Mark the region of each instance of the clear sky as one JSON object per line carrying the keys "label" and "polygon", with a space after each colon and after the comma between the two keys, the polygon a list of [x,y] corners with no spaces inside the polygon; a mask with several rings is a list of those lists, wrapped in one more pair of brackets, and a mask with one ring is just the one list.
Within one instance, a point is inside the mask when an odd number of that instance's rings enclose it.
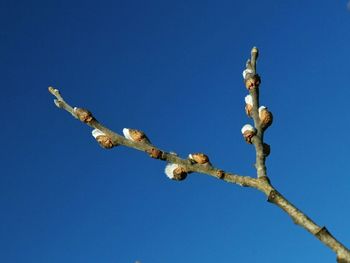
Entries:
{"label": "clear sky", "polygon": [[321,225],[325,226],[346,245],[350,246],[350,211],[349,136],[350,14],[346,1],[291,1],[228,1],[160,1],[29,1],[5,0],[0,3],[0,77],[2,122],[1,135],[0,215],[0,263],[45,263],[80,262],[125,263],[139,260],[143,263],[216,262],[335,262],[335,255],[306,231],[293,224],[289,217],[276,207],[266,202],[266,197],[257,191],[228,184],[204,175],[192,174],[183,182],[170,181],[163,172],[165,163],[150,159],[143,153],[122,147],[108,151],[99,147],[90,134],[91,129],[55,107],[46,87],[51,85],[59,89],[70,104],[90,109],[102,123],[119,133],[126,127],[144,130],[154,144],[167,151],[174,151],[184,157],[193,152],[206,152],[215,166],[244,175],[255,175],[253,147],[245,143],[240,132],[241,127],[250,121],[244,114],[244,97],[246,93],[241,74],[251,49],[255,44],[260,50],[258,70],[262,77],[261,103],[269,107],[274,114],[274,125],[266,132],[266,142],[271,145],[272,152],[267,162],[269,175],[273,183],[284,195]]}

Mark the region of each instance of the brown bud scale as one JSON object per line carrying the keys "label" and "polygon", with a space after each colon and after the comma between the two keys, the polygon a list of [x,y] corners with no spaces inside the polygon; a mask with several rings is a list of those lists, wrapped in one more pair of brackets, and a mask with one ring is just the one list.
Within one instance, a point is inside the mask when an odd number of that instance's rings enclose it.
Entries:
{"label": "brown bud scale", "polygon": [[106,149],[110,149],[114,147],[115,146],[112,141],[108,136],[104,135],[100,135],[96,137],[97,142],[101,145],[100,146]]}
{"label": "brown bud scale", "polygon": [[248,130],[244,132],[243,135],[247,143],[251,144],[252,143],[252,139],[254,135],[255,137],[255,131]]}
{"label": "brown bud scale", "polygon": [[136,141],[146,143],[150,143],[149,139],[148,138],[143,131],[138,130],[134,129],[129,129],[129,133],[133,140]]}
{"label": "brown bud scale", "polygon": [[85,109],[81,108],[75,108],[74,111],[79,120],[85,123],[89,123],[90,122],[94,119],[91,112]]}
{"label": "brown bud scale", "polygon": [[195,154],[191,154],[191,156],[190,160],[196,163],[200,164],[204,164],[209,162],[209,160],[208,156],[202,153],[193,153]]}
{"label": "brown bud scale", "polygon": [[252,115],[253,106],[249,104],[246,104],[245,109],[245,113],[246,111],[247,116],[251,117]]}
{"label": "brown bud scale", "polygon": [[216,174],[218,178],[222,179],[223,177],[224,179],[225,174],[226,173],[222,170],[217,170]]}
{"label": "brown bud scale", "polygon": [[271,125],[273,120],[273,116],[271,112],[266,109],[263,109],[259,114],[262,129],[266,129]]}
{"label": "brown bud scale", "polygon": [[173,173],[174,177],[174,180],[180,181],[186,179],[187,175],[187,174],[186,170],[182,167],[176,167],[178,168],[174,169]]}
{"label": "brown bud scale", "polygon": [[251,90],[258,87],[260,85],[261,81],[259,75],[253,75],[253,76],[245,80],[245,84],[247,89],[250,90]]}
{"label": "brown bud scale", "polygon": [[163,152],[159,150],[154,148],[150,148],[152,149],[147,150],[147,152],[151,158],[159,159],[161,158],[163,153],[161,153]]}

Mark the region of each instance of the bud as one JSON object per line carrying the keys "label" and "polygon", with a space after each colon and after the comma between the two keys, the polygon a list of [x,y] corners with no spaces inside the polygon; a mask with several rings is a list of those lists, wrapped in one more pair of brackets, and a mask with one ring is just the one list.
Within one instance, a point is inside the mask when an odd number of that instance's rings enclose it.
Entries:
{"label": "bud", "polygon": [[148,138],[143,131],[138,130],[134,129],[132,129],[124,128],[123,131],[124,136],[128,139],[136,142],[140,142],[150,144],[150,142]]}
{"label": "bud", "polygon": [[110,149],[114,147],[115,146],[112,141],[110,137],[109,137],[104,133],[101,131],[97,129],[94,129],[92,132],[92,136],[96,139],[100,146],[106,149]]}
{"label": "bud", "polygon": [[265,157],[269,156],[269,155],[271,151],[270,145],[265,143],[263,143],[263,153]]}
{"label": "bud", "polygon": [[256,60],[258,58],[259,52],[257,48],[258,47],[253,47],[251,51],[251,57],[255,59]]}
{"label": "bud", "polygon": [[162,159],[163,157],[163,152],[155,148],[150,148],[152,149],[149,149],[146,151],[149,155],[151,158],[159,159]]}
{"label": "bud", "polygon": [[57,97],[61,97],[59,90],[51,86],[49,86],[48,89],[50,93]]}
{"label": "bud", "polygon": [[74,107],[74,109],[73,110],[79,120],[85,123],[89,123],[94,119],[90,111],[86,110],[86,109]]}
{"label": "bud", "polygon": [[273,120],[273,116],[271,112],[267,110],[268,109],[264,106],[260,106],[262,107],[259,107],[259,115],[261,128],[265,130],[266,129],[271,125]]}
{"label": "bud", "polygon": [[184,167],[178,165],[178,164],[169,163],[166,165],[165,172],[165,173],[169,179],[180,181],[185,179],[187,177],[187,173]]}
{"label": "bud", "polygon": [[254,72],[251,68],[248,68],[244,70],[242,74],[243,76],[243,78],[244,80],[248,78],[248,77],[252,77]]}
{"label": "bud", "polygon": [[58,108],[62,108],[62,106],[63,102],[61,100],[55,99],[54,98],[54,103]]}
{"label": "bud", "polygon": [[249,124],[247,124],[242,127],[241,131],[246,141],[246,142],[251,144],[252,142],[251,143],[252,138],[256,133],[256,129]]}
{"label": "bud", "polygon": [[223,179],[225,175],[225,172],[222,170],[217,170],[216,173],[217,177],[221,179]]}
{"label": "bud", "polygon": [[189,154],[188,159],[189,157],[189,159],[192,163],[205,164],[209,162],[209,160],[208,156],[202,153],[195,153],[193,154]]}
{"label": "bud", "polygon": [[249,78],[245,79],[245,83],[246,87],[249,91],[253,89],[258,88],[261,82],[261,80],[259,76],[259,75],[255,74],[257,75],[250,76]]}
{"label": "bud", "polygon": [[245,102],[246,104],[245,109],[246,113],[250,118],[252,113],[253,107],[253,100],[251,95],[247,95],[245,98]]}
{"label": "bud", "polygon": [[58,89],[53,88],[55,87],[49,86],[48,89],[51,93],[55,93],[59,92]]}

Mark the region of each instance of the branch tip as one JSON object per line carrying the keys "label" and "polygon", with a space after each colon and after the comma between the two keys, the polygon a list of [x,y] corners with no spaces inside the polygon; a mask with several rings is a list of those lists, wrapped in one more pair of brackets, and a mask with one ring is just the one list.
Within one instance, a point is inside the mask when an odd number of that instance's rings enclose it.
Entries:
{"label": "branch tip", "polygon": [[258,48],[254,46],[251,51],[251,53],[257,53],[258,55],[259,51]]}
{"label": "branch tip", "polygon": [[255,66],[255,64],[259,54],[259,51],[257,47],[253,47],[251,51],[251,59],[253,66],[254,68]]}
{"label": "branch tip", "polygon": [[56,95],[58,92],[59,94],[59,91],[53,87],[51,85],[50,87],[49,85],[48,90],[51,94]]}

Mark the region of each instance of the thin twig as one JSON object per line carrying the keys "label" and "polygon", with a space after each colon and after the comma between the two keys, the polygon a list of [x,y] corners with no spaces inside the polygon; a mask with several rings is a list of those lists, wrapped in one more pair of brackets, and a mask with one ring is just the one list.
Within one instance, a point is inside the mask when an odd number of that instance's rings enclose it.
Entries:
{"label": "thin twig", "polygon": [[[86,123],[90,127],[97,129],[108,135],[111,139],[114,145],[121,145],[141,151],[146,152],[146,153],[152,150],[152,149],[160,151],[163,155],[158,159],[172,163],[178,164],[186,168],[187,172],[195,172],[209,175],[227,182],[237,184],[242,186],[246,186],[253,187],[257,184],[257,179],[247,176],[243,176],[233,173],[225,172],[220,169],[216,168],[211,165],[202,165],[190,162],[191,160],[179,158],[176,154],[169,152],[164,151],[155,146],[151,144],[147,144],[127,139],[109,129],[99,122],[94,118],[91,121]],[[76,118],[78,118],[75,112],[74,113],[74,108],[67,103],[65,101],[60,94],[56,88],[49,87],[49,92],[55,96],[57,102],[55,102],[56,106],[65,110]]]}

